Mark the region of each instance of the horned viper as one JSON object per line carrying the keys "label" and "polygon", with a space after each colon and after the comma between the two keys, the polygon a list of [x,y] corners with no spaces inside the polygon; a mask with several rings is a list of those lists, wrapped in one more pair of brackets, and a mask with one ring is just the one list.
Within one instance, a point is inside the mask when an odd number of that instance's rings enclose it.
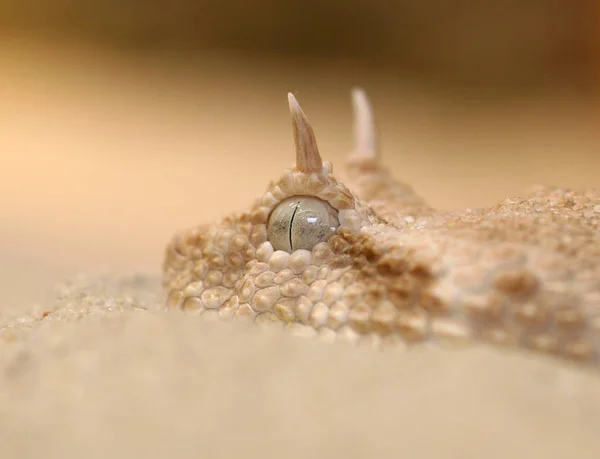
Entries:
{"label": "horned viper", "polygon": [[378,346],[447,345],[490,345],[501,348],[543,353],[597,367],[600,360],[600,197],[598,190],[578,191],[554,187],[536,187],[525,197],[507,198],[493,207],[453,212],[436,210],[425,203],[408,185],[396,180],[379,161],[373,113],[366,95],[360,88],[352,91],[356,145],[343,170],[334,172],[331,163],[322,160],[311,125],[293,95],[288,94],[296,153],[295,165],[283,172],[248,209],[176,234],[167,247],[162,277],[169,307],[225,318],[251,318],[259,323],[275,323],[305,335],[317,335],[327,339],[340,338]]}

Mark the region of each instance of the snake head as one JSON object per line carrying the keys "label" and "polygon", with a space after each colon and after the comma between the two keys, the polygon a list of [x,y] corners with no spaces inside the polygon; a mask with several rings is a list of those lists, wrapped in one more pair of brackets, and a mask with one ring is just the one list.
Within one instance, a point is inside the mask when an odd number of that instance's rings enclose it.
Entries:
{"label": "snake head", "polygon": [[[395,307],[392,301],[394,296],[381,281],[383,274],[398,274],[410,268],[385,256],[385,234],[396,231],[396,227],[380,217],[351,190],[334,175],[331,163],[322,160],[312,126],[292,93],[288,97],[296,155],[296,163],[268,185],[267,190],[245,211],[229,215],[214,224],[202,225],[177,234],[167,248],[163,271],[168,307],[215,315],[227,318],[252,317],[258,322],[281,323],[292,328],[325,334],[340,333],[352,337],[371,332],[381,335],[383,329],[391,331]],[[387,176],[376,165],[374,125],[370,106],[363,91],[354,89],[356,148],[348,164],[348,173],[371,178],[356,186],[372,197],[383,190],[389,194],[390,185],[381,187]],[[395,291],[397,300],[405,304],[412,293],[412,288],[403,284]],[[377,243],[370,233],[384,235],[382,243]],[[384,201],[390,196],[381,196]]]}

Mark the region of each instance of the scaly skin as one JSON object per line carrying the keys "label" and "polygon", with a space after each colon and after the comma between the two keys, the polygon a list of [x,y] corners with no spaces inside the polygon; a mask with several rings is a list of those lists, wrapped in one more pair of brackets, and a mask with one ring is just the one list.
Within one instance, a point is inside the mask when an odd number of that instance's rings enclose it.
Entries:
{"label": "scaly skin", "polygon": [[[168,306],[228,318],[249,317],[260,323],[277,323],[301,333],[387,345],[440,344],[482,344],[548,354],[598,368],[600,360],[600,195],[597,190],[577,191],[558,188],[537,187],[525,198],[506,199],[490,209],[447,212],[431,209],[406,185],[394,180],[377,159],[371,110],[363,91],[353,91],[357,148],[347,163],[342,182],[332,171],[331,164],[321,160],[313,131],[293,95],[289,95],[296,149],[296,164],[282,174],[248,210],[176,235],[168,246],[162,273]],[[338,213],[339,226],[333,236],[308,250],[274,251],[266,228],[271,211],[284,199],[294,196],[314,196],[328,202]]]}

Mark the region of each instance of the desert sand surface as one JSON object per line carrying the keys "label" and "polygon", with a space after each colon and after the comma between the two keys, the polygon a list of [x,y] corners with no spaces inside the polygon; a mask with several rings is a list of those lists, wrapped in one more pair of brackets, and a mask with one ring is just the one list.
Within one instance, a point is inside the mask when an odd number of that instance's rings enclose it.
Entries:
{"label": "desert sand surface", "polygon": [[310,457],[355,458],[388,457],[455,458],[597,458],[600,451],[600,385],[597,373],[590,373],[552,361],[479,349],[446,351],[427,349],[382,352],[341,343],[329,344],[242,322],[214,322],[188,314],[159,311],[157,278],[141,276],[92,278],[81,276],[56,288],[56,300],[18,320],[5,320],[0,333],[0,436],[3,457],[88,458],[125,457],[303,458]]}
{"label": "desert sand surface", "polygon": [[241,323],[213,323],[192,315],[161,312],[159,278],[164,246],[175,230],[211,220],[248,205],[293,159],[286,93],[293,90],[314,125],[323,156],[338,164],[351,148],[350,87],[360,83],[371,95],[380,126],[383,161],[435,206],[447,208],[490,206],[537,183],[576,187],[599,186],[597,109],[588,98],[555,91],[510,98],[473,98],[417,86],[349,61],[305,62],[218,53],[191,61],[184,56],[165,60],[70,44],[3,37],[0,43],[0,276],[4,304],[0,311],[0,434],[2,457],[290,457],[597,458],[600,454],[600,382],[597,374],[545,359],[493,352],[489,350],[384,352],[300,339],[276,330],[264,330]]}

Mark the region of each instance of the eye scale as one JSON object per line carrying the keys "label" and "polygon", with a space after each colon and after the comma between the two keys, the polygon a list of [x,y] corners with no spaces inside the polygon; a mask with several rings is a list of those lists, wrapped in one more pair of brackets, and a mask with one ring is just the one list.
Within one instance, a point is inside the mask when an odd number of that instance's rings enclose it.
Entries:
{"label": "eye scale", "polygon": [[312,196],[296,196],[284,200],[275,207],[270,216],[267,227],[267,236],[274,249],[290,252],[301,249],[311,250],[318,243],[327,241],[335,232],[339,224],[337,213],[328,203]]}

